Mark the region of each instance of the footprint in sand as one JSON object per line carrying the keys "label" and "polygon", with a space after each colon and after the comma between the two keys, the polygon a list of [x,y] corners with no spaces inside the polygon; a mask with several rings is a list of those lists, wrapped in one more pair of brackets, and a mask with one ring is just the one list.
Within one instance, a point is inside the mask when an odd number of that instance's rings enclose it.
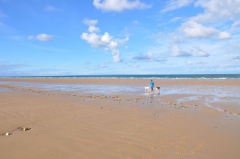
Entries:
{"label": "footprint in sand", "polygon": [[163,153],[165,151],[163,150],[159,150],[160,153]]}

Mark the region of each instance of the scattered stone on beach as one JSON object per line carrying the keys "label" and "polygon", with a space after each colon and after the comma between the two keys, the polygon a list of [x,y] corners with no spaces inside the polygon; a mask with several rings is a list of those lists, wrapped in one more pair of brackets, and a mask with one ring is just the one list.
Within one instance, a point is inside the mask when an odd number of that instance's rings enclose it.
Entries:
{"label": "scattered stone on beach", "polygon": [[27,131],[32,129],[28,127],[27,127],[19,127],[18,129],[22,131]]}
{"label": "scattered stone on beach", "polygon": [[222,98],[226,98],[226,96],[222,96]]}
{"label": "scattered stone on beach", "polygon": [[13,134],[9,132],[8,132],[5,133],[1,135],[5,136],[9,136]]}

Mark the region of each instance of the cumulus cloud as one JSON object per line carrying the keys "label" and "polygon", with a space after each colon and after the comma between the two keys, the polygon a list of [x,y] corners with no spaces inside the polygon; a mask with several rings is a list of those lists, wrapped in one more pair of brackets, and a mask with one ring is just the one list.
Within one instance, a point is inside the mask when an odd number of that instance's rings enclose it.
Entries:
{"label": "cumulus cloud", "polygon": [[[105,32],[104,35],[101,37],[101,39],[103,42],[109,43],[112,38],[112,37],[109,35],[109,33]],[[113,45],[113,44],[110,44]],[[112,43],[113,43],[113,42]]]}
{"label": "cumulus cloud", "polygon": [[150,52],[149,52],[145,55],[141,54],[137,56],[133,56],[132,59],[134,60],[143,61],[154,62],[167,61],[165,59],[161,59],[153,56],[154,55]]}
{"label": "cumulus cloud", "polygon": [[153,54],[150,52],[148,52],[147,55],[145,55],[141,54],[137,56],[133,56],[132,58],[133,60],[137,60],[150,61],[155,60],[153,58]]}
{"label": "cumulus cloud", "polygon": [[[107,32],[106,31],[103,35],[99,34],[96,33],[96,27],[90,25],[88,31],[89,32],[83,32],[81,35],[81,39],[84,40],[91,45],[91,47],[99,48],[103,48],[106,50],[111,50],[111,51],[113,58],[113,62],[121,62],[122,60],[120,57],[120,52],[118,48],[120,46],[127,42],[130,39],[127,37],[124,39],[116,39]],[[94,25],[98,24],[97,23],[97,20],[88,20],[83,22],[87,25],[91,24]],[[89,29],[92,28],[94,29]],[[100,32],[100,29],[99,30]]]}
{"label": "cumulus cloud", "polygon": [[34,40],[35,39],[41,41],[49,41],[53,40],[53,36],[52,35],[48,35],[43,33],[41,34],[39,34],[34,37],[33,35],[28,36],[27,39],[30,40]]}
{"label": "cumulus cloud", "polygon": [[214,28],[210,27],[206,27],[201,24],[198,23],[193,21],[190,21],[183,23],[180,28],[180,30],[182,30],[188,38],[189,37],[193,38],[196,37],[210,37],[218,33],[218,31]]}
{"label": "cumulus cloud", "polygon": [[168,35],[170,36],[168,37],[170,37],[172,42],[175,44],[184,42],[184,40],[180,37],[177,35],[173,33],[172,33]]}
{"label": "cumulus cloud", "polygon": [[171,50],[172,54],[172,56],[177,57],[188,57],[192,56],[197,57],[206,57],[210,56],[209,54],[200,48],[198,47],[197,46],[192,48],[188,51],[184,51],[177,46],[172,46]]}
{"label": "cumulus cloud", "polygon": [[200,48],[198,47],[194,47],[196,48],[192,48],[190,51],[192,56],[201,57],[206,57],[211,56],[209,54],[204,51]]}
{"label": "cumulus cloud", "polygon": [[101,30],[97,27],[93,26],[89,26],[89,27],[88,31],[91,32],[99,32]]}
{"label": "cumulus cloud", "polygon": [[198,51],[200,52],[195,52],[192,54],[193,56],[202,57],[208,57],[209,55],[209,54],[203,51]]}
{"label": "cumulus cloud", "polygon": [[220,32],[219,35],[218,39],[222,40],[231,38],[231,34],[227,32]]}
{"label": "cumulus cloud", "polygon": [[82,39],[86,41],[93,47],[102,47],[107,45],[107,43],[101,40],[101,36],[95,33],[84,33],[86,32],[82,33],[81,38]]}
{"label": "cumulus cloud", "polygon": [[162,10],[161,11],[161,12],[165,12],[181,8],[182,7],[184,7],[189,5],[195,0],[171,0],[166,2],[166,7]]}
{"label": "cumulus cloud", "polygon": [[167,1],[165,8],[161,10],[161,12],[165,12],[181,8],[192,4],[193,2],[195,7],[200,7],[204,9],[203,13],[202,13],[190,18],[190,21],[194,21],[200,23],[204,23],[215,22],[220,20],[224,20],[239,21],[240,13],[240,1],[238,0],[171,0]]}
{"label": "cumulus cloud", "polygon": [[182,50],[177,46],[173,46],[171,49],[172,53],[172,56],[177,57],[184,57],[193,56],[191,54]]}
{"label": "cumulus cloud", "polygon": [[36,37],[37,40],[42,41],[50,41],[54,38],[50,35],[49,35],[42,33],[44,34],[38,34]]}
{"label": "cumulus cloud", "polygon": [[212,22],[220,20],[238,20],[240,16],[240,8],[239,10],[240,5],[240,1],[238,0],[197,0],[197,1],[194,5],[197,7],[201,7],[204,9],[204,13],[202,14],[200,14],[192,18],[192,20],[199,22]]}
{"label": "cumulus cloud", "polygon": [[94,6],[98,9],[105,11],[113,11],[120,12],[126,9],[130,10],[133,9],[146,9],[151,7],[151,6],[144,3],[140,2],[140,0],[94,0],[93,3]]}

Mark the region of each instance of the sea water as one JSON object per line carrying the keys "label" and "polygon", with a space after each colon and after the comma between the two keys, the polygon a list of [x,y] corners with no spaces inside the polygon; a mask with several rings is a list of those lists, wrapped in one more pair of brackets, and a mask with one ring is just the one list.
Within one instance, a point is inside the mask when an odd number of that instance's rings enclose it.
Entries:
{"label": "sea water", "polygon": [[[161,75],[155,74],[151,74],[147,75],[143,74],[141,75],[74,75],[56,76],[11,76],[10,78],[49,78],[91,78],[95,79],[93,78],[114,79],[240,79],[240,74],[175,74],[173,75],[169,74]],[[8,78],[10,77],[0,77],[1,78]]]}

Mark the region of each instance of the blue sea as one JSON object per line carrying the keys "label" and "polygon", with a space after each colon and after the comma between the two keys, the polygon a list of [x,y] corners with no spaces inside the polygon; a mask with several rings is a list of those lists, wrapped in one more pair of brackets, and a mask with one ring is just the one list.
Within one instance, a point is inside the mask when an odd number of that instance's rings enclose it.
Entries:
{"label": "blue sea", "polygon": [[[105,79],[109,78],[116,79],[240,79],[240,74],[180,74],[168,75],[164,75],[151,74],[147,75],[73,75],[55,76],[11,76],[10,78],[101,78]],[[8,78],[10,77],[1,77],[4,78]]]}

